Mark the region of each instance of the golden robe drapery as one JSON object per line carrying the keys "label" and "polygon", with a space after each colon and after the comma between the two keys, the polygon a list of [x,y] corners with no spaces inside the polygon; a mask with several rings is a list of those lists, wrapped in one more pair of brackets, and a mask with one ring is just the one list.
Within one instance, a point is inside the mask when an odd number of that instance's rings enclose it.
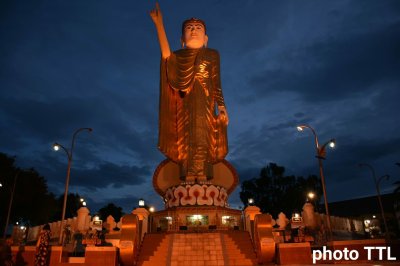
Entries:
{"label": "golden robe drapery", "polygon": [[224,159],[228,151],[227,144],[226,124],[217,117],[216,106],[225,106],[221,87],[220,76],[219,54],[216,50],[205,48],[200,49],[184,49],[173,52],[167,60],[161,62],[159,128],[159,149],[170,159],[179,165],[182,178],[189,176],[206,176],[212,179],[212,164]]}

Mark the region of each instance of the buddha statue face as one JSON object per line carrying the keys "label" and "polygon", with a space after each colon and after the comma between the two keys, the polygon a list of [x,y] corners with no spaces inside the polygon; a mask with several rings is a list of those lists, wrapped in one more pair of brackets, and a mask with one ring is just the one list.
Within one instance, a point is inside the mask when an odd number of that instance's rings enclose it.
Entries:
{"label": "buddha statue face", "polygon": [[185,23],[183,30],[182,42],[185,44],[187,48],[197,49],[207,45],[208,37],[205,33],[205,28],[203,24],[196,22]]}

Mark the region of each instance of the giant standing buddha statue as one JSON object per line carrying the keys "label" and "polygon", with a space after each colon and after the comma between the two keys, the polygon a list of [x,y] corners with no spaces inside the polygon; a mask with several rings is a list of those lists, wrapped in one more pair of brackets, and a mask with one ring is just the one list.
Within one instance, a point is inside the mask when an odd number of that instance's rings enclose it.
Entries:
{"label": "giant standing buddha statue", "polygon": [[208,38],[204,21],[193,18],[184,21],[182,25],[182,35],[181,39],[182,49],[171,52],[164,27],[162,13],[157,2],[156,8],[149,13],[155,25],[161,50],[160,85],[159,120],[159,137],[158,148],[168,158],[159,164],[153,176],[153,184],[156,191],[163,197],[167,210],[173,210],[170,208],[210,206],[226,207],[228,195],[233,191],[238,182],[237,174],[233,167],[224,159],[228,152],[227,133],[227,128],[229,120],[224,100],[221,86],[219,53],[213,49],[207,48]]}

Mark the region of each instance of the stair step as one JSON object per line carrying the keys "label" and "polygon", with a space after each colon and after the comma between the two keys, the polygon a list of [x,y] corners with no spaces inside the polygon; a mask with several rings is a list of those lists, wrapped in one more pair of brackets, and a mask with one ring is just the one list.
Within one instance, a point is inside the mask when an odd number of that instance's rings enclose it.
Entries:
{"label": "stair step", "polygon": [[147,234],[142,244],[137,262],[137,265],[154,265],[159,266],[168,264],[173,266],[182,265],[225,265],[226,262],[229,265],[257,265],[257,259],[249,233],[241,231],[229,232],[193,233]]}

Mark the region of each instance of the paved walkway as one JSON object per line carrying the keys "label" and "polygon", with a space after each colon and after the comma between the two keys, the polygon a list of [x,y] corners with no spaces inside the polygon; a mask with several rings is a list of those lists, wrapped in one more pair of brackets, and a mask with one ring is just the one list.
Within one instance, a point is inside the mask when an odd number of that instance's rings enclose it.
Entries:
{"label": "paved walkway", "polygon": [[[356,262],[349,264],[340,263],[330,264],[319,264],[321,263],[314,264],[310,264],[310,266],[312,265],[321,266],[330,266],[334,265],[343,266],[400,266],[400,260],[396,261],[389,262],[383,261],[384,262],[377,261],[373,261],[366,263],[367,262],[362,262],[358,263]],[[287,266],[304,266],[304,264],[284,264]],[[262,265],[275,266],[273,265],[279,266],[279,264],[264,264]]]}
{"label": "paved walkway", "polygon": [[352,263],[338,262],[329,264],[329,263],[317,263],[314,265],[334,265],[347,266],[351,265],[356,266],[378,266],[382,265],[393,266],[398,265],[400,266],[400,261],[399,259],[396,261],[359,261],[361,262],[353,261]]}

